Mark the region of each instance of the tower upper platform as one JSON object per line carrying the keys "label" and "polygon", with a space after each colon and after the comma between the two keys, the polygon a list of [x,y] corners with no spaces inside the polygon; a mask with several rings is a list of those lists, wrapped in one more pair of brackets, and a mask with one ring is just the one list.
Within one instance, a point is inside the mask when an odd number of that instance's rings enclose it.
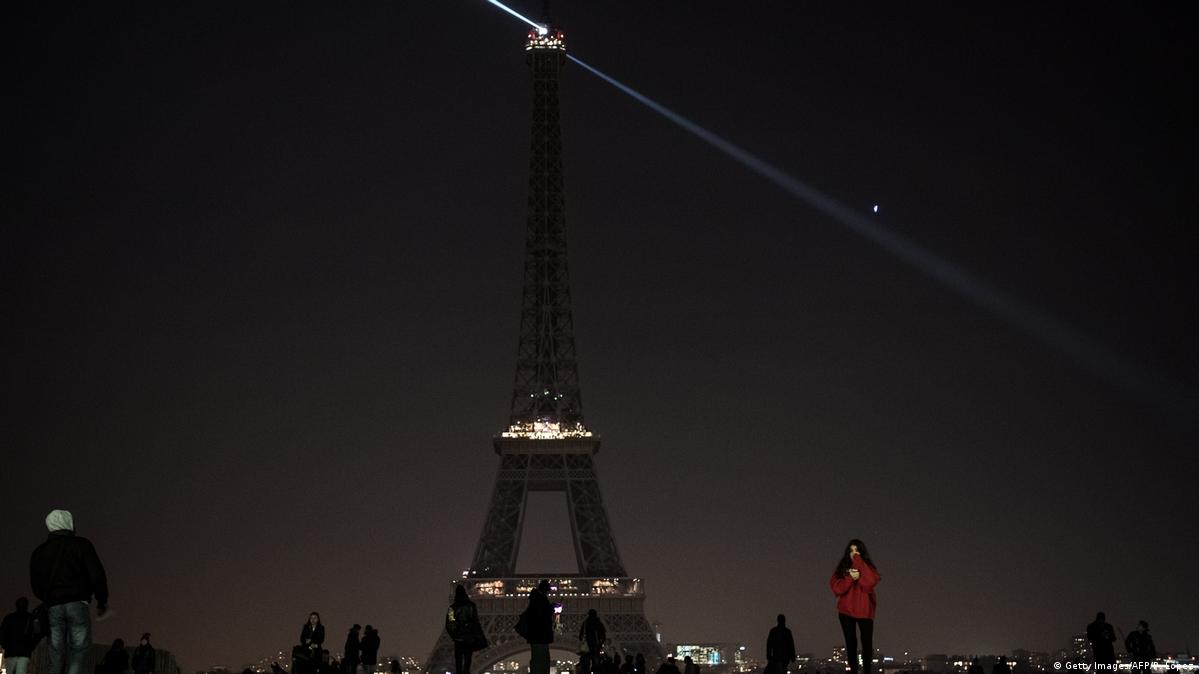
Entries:
{"label": "tower upper platform", "polygon": [[529,31],[526,46],[526,51],[541,50],[556,50],[565,52],[565,37],[562,31],[552,27],[544,27],[539,29],[534,29]]}

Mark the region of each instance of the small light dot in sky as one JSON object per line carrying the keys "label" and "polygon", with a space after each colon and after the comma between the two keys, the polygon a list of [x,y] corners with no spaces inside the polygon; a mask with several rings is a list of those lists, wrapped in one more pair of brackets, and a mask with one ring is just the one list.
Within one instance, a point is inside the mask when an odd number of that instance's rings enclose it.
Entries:
{"label": "small light dot in sky", "polygon": [[875,204],[874,206],[873,204],[872,210],[874,213],[878,213],[879,211],[879,205]]}

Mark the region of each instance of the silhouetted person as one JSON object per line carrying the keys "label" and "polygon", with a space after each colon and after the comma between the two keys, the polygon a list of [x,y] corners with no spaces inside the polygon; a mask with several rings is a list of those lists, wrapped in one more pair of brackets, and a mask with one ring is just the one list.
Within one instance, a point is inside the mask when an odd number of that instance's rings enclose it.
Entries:
{"label": "silhouetted person", "polygon": [[398,660],[393,657],[390,661],[389,670],[390,674],[400,674],[401,670],[400,664]]}
{"label": "silhouetted person", "polygon": [[785,625],[785,615],[779,614],[777,618],[777,624],[769,631],[766,648],[766,653],[768,664],[768,668],[772,674],[786,674],[790,664],[797,658],[792,632]]}
{"label": "silhouetted person", "polygon": [[122,639],[116,638],[96,669],[99,674],[123,674],[129,667],[129,654]]}
{"label": "silhouetted person", "polygon": [[606,641],[606,628],[598,616],[596,609],[589,609],[588,613],[581,626],[578,637],[581,643],[586,643],[586,652],[581,654],[580,661],[580,674],[591,674],[595,672],[597,661],[601,648]]}
{"label": "silhouetted person", "polygon": [[690,656],[685,656],[684,661],[683,674],[699,674],[699,667]]}
{"label": "silhouetted person", "polygon": [[317,674],[340,674],[340,666],[332,660],[330,652],[326,649],[322,649],[320,654],[321,658],[317,666]]}
{"label": "silhouetted person", "polygon": [[320,660],[320,652],[325,639],[325,628],[321,622],[319,613],[313,611],[309,616],[302,628],[300,636],[299,652],[294,654],[293,670],[295,674],[316,674]]}
{"label": "silhouetted person", "polygon": [[968,666],[967,674],[985,674],[984,669],[980,663],[978,658],[973,658],[969,667]]}
{"label": "silhouetted person", "polygon": [[996,661],[992,668],[992,674],[1011,674],[1011,670],[1006,657],[1004,656],[997,656]]}
{"label": "silhouetted person", "polygon": [[345,640],[343,652],[344,656],[342,666],[344,674],[355,674],[359,663],[360,643],[360,635],[361,625],[354,623],[350,629]]}
{"label": "silhouetted person", "polygon": [[15,603],[15,611],[5,616],[0,624],[0,646],[3,650],[5,666],[9,674],[27,674],[28,664],[33,650],[40,639],[34,633],[33,615],[28,611],[28,597],[19,597]]}
{"label": "silhouetted person", "polygon": [[364,674],[369,674],[375,670],[381,641],[377,630],[376,630],[369,624],[365,626],[363,635],[360,646],[360,658]]}
{"label": "silhouetted person", "polygon": [[1138,622],[1138,628],[1127,636],[1125,640],[1126,650],[1133,664],[1132,670],[1138,674],[1149,671],[1149,665],[1156,657],[1156,650],[1152,637],[1149,633],[1149,624],[1144,620]]}
{"label": "silhouetted person", "polygon": [[665,661],[661,664],[656,673],[657,674],[681,674],[677,666],[674,655],[668,655]]}
{"label": "silhouetted person", "polygon": [[622,656],[618,653],[612,653],[611,657],[606,659],[604,669],[604,674],[621,674],[622,668]]}
{"label": "silhouetted person", "polygon": [[624,661],[620,666],[620,674],[634,674],[634,659],[632,655],[626,654]]}
{"label": "silhouetted person", "polygon": [[857,630],[861,632],[862,671],[866,674],[870,674],[873,656],[872,640],[876,603],[874,588],[880,580],[880,576],[863,542],[853,538],[848,544],[830,580],[830,586],[837,599],[838,616],[845,640],[847,663],[852,674],[859,673]]}
{"label": "silhouetted person", "polygon": [[455,668],[456,674],[470,674],[472,656],[473,652],[486,647],[487,643],[478,616],[477,606],[470,600],[465,588],[461,583],[455,586],[455,595],[446,615],[445,628],[454,644]]}
{"label": "silhouetted person", "polygon": [[637,653],[634,660],[634,664],[633,668],[634,674],[645,674],[646,670],[646,661],[643,653]]}
{"label": "silhouetted person", "polygon": [[152,674],[155,670],[155,650],[150,643],[150,633],[144,633],[141,638],[139,645],[134,651],[132,658],[132,669],[135,674]]}
{"label": "silhouetted person", "polygon": [[547,580],[542,580],[536,588],[530,592],[528,605],[526,609],[527,631],[525,638],[531,649],[530,674],[549,674],[549,644],[554,642],[554,611],[547,597],[551,586]]}
{"label": "silhouetted person", "polygon": [[1116,638],[1114,628],[1107,623],[1103,612],[1098,612],[1095,621],[1089,624],[1086,631],[1087,638],[1091,645],[1093,653],[1094,662],[1101,664],[1115,664],[1114,642]]}
{"label": "silhouetted person", "polygon": [[35,596],[47,606],[49,637],[49,674],[75,674],[81,674],[82,663],[91,647],[91,622],[88,604],[94,596],[97,603],[97,614],[100,618],[107,613],[109,595],[106,574],[92,543],[85,538],[75,535],[72,513],[65,510],[54,510],[48,514],[45,521],[49,534],[49,538],[32,552],[30,567],[31,583]]}

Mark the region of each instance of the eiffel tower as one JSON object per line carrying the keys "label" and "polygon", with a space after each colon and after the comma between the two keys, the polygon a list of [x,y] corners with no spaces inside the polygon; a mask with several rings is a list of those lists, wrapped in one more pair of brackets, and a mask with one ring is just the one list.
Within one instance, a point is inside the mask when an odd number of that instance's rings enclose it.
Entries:
{"label": "eiffel tower", "polygon": [[[601,438],[587,429],[583,422],[570,299],[558,96],[560,75],[566,61],[564,35],[545,20],[545,28],[529,31],[525,52],[532,77],[531,143],[526,244],[517,366],[509,427],[493,438],[494,449],[500,458],[497,477],[484,527],[469,570],[459,579],[478,606],[480,619],[490,645],[474,654],[472,674],[479,674],[528,650],[526,642],[512,629],[528,602],[528,594],[543,577],[551,582],[550,602],[562,602],[561,629],[554,645],[558,651],[575,651],[579,628],[589,609],[596,609],[607,628],[608,652],[645,655],[650,667],[661,659],[660,646],[644,614],[644,582],[628,575],[619,555],[601,497],[594,461]],[[516,568],[528,494],[543,491],[565,493],[578,574],[517,575]],[[454,672],[453,643],[442,631],[426,664],[426,674]]]}

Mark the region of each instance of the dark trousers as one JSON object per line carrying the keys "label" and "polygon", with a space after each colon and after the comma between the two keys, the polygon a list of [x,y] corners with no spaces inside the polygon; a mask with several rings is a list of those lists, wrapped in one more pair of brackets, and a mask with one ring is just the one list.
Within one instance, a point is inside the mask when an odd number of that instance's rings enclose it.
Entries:
{"label": "dark trousers", "polygon": [[601,645],[597,643],[593,643],[589,641],[587,642],[588,652],[580,655],[579,670],[580,674],[589,674],[595,671],[598,660],[599,652]]}
{"label": "dark trousers", "polygon": [[455,642],[454,646],[455,668],[455,674],[470,674],[472,657],[473,652],[469,644],[462,642]]}
{"label": "dark trousers", "polygon": [[861,636],[862,670],[866,674],[870,674],[872,665],[873,651],[872,645],[873,623],[872,619],[855,618],[839,612],[839,620],[844,636],[846,647],[846,656],[851,674],[859,674],[857,630],[860,630]]}

